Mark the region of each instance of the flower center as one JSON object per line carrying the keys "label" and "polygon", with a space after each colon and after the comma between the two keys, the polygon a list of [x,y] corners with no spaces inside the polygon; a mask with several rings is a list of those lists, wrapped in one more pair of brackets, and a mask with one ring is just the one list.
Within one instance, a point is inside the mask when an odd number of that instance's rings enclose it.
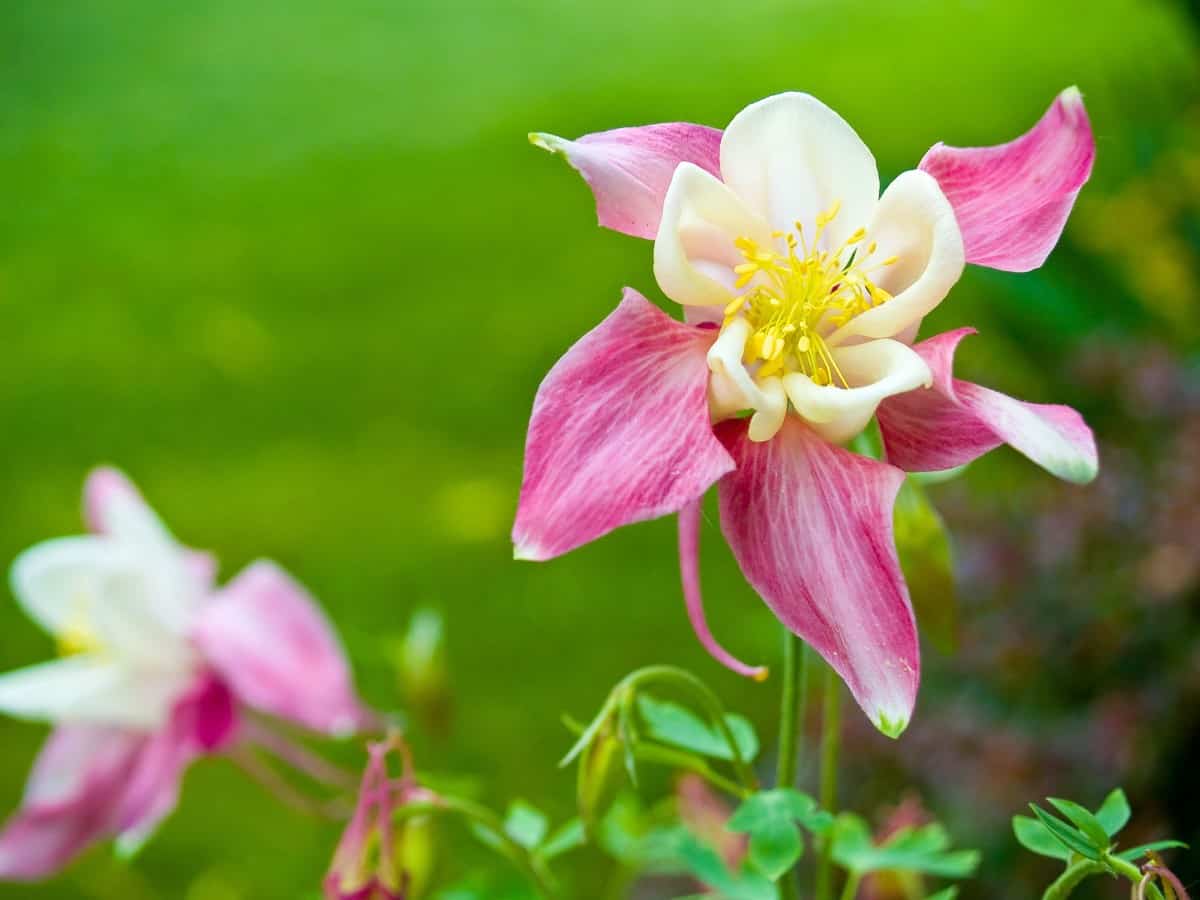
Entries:
{"label": "flower center", "polygon": [[102,651],[103,647],[98,633],[92,621],[91,610],[94,601],[89,592],[79,591],[71,600],[71,612],[64,625],[57,635],[57,649],[60,656],[65,657]]}
{"label": "flower center", "polygon": [[725,327],[741,315],[752,327],[745,345],[743,361],[747,366],[759,363],[757,378],[793,371],[804,374],[820,385],[849,386],[837,365],[824,338],[857,315],[891,300],[891,295],[874,283],[870,274],[897,261],[896,255],[872,264],[877,247],[874,241],[862,248],[866,228],[858,228],[834,250],[821,250],[822,236],[841,208],[838,200],[827,210],[817,215],[811,243],[807,240],[802,222],[795,222],[796,232],[773,232],[773,237],[787,245],[785,254],[761,246],[749,237],[740,237],[734,242],[745,261],[735,267],[737,289],[749,288],[725,307]]}

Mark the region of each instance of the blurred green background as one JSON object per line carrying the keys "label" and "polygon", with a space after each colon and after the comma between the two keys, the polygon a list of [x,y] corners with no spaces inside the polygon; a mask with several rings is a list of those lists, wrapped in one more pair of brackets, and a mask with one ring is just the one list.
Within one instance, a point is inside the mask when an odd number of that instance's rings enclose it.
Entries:
{"label": "blurred green background", "polygon": [[[33,2],[16,0],[0,10],[0,322],[0,426],[6,457],[0,472],[0,559],[46,537],[78,531],[78,491],[87,467],[107,460],[127,469],[183,540],[219,552],[226,577],[259,554],[279,559],[309,585],[340,624],[369,699],[400,709],[394,647],[419,604],[444,612],[454,706],[448,734],[416,739],[423,767],[475,774],[490,804],[529,796],[563,819],[572,808],[573,776],[554,767],[570,740],[559,714],[588,715],[627,669],[660,660],[692,667],[768,732],[779,685],[756,686],[723,672],[698,649],[681,608],[671,521],[634,526],[547,565],[511,562],[507,533],[519,485],[525,422],[538,381],[561,352],[612,308],[626,284],[657,298],[648,244],[598,229],[587,188],[562,163],[526,145],[528,130],[577,135],[627,124],[685,120],[721,126],[746,103],[781,89],[810,90],[845,115],[875,152],[885,179],[914,165],[931,143],[996,144],[1028,128],[1065,85],[1081,86],[1097,133],[1098,164],[1060,247],[1044,270],[1026,277],[971,270],[925,328],[979,327],[961,357],[965,375],[1029,399],[1071,402],[1086,413],[1100,436],[1105,474],[1090,488],[1063,487],[1007,449],[991,454],[957,482],[931,489],[957,540],[961,641],[954,656],[929,649],[917,719],[897,745],[850,716],[845,800],[872,816],[898,801],[906,784],[988,863],[964,897],[1032,897],[1054,866],[1017,853],[1007,818],[1050,790],[1094,804],[1117,782],[1130,790],[1137,834],[1200,840],[1200,375],[1200,91],[1196,7],[1136,0],[964,2],[439,2]],[[251,900],[313,896],[338,829],[288,814],[225,762],[214,759],[189,774],[180,810],[130,868],[98,849],[52,884],[0,888],[0,897]],[[705,529],[705,577],[713,629],[743,659],[775,662],[779,634],[710,524]],[[14,807],[43,730],[0,721],[0,807]],[[50,642],[8,602],[0,613],[0,663],[6,669],[44,658]],[[1119,896],[1116,885],[1097,883],[1094,896]]]}

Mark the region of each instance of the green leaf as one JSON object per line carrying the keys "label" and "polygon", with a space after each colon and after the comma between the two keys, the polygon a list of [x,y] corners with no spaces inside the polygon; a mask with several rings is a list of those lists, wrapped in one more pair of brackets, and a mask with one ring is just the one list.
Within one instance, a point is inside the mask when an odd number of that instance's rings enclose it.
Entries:
{"label": "green leaf", "polygon": [[1052,836],[1070,851],[1095,861],[1100,860],[1100,854],[1091,844],[1084,834],[1043,810],[1035,804],[1029,804],[1039,821],[1044,825]]}
{"label": "green leaf", "polygon": [[953,556],[949,533],[942,519],[919,482],[910,477],[905,479],[896,498],[894,509],[894,527],[896,547],[922,633],[943,653],[952,653],[957,643],[957,605],[953,567]]}
{"label": "green leaf", "polygon": [[586,842],[586,834],[582,820],[578,817],[569,820],[552,833],[540,848],[539,853],[543,859],[548,861],[554,858],[581,846]]}
{"label": "green leaf", "polygon": [[1096,812],[1095,816],[1109,837],[1115,836],[1128,822],[1131,812],[1126,796],[1122,789],[1117,788],[1108,795],[1101,806]]}
{"label": "green leaf", "polygon": [[729,830],[741,832],[749,832],[758,824],[769,820],[782,819],[789,821],[807,822],[818,812],[816,802],[809,796],[790,788],[777,788],[756,793],[742,802],[727,824]]}
{"label": "green leaf", "polygon": [[546,836],[548,825],[546,816],[528,803],[518,800],[510,805],[504,823],[504,831],[514,842],[527,849],[532,849],[538,846]]}
{"label": "green leaf", "polygon": [[980,854],[973,850],[949,851],[950,839],[944,828],[937,823],[914,829],[903,829],[895,833],[883,845],[876,845],[872,842],[868,826],[860,817],[849,814],[839,816],[833,834],[832,856],[838,864],[861,876],[874,871],[887,870],[909,871],[944,877],[960,878],[972,875],[980,862]]}
{"label": "green leaf", "polygon": [[1183,842],[1175,840],[1161,840],[1131,848],[1115,855],[1128,862],[1133,862],[1149,853],[1167,849],[1187,849],[1189,845]]}
{"label": "green leaf", "polygon": [[816,803],[811,798],[792,789],[775,789],[757,793],[743,801],[727,824],[727,830],[750,834],[749,858],[752,865],[772,880],[777,879],[795,865],[803,851],[803,839],[796,823],[809,821],[817,812]]}
{"label": "green leaf", "polygon": [[[666,744],[688,750],[707,757],[731,761],[733,754],[728,742],[722,732],[686,708],[675,703],[661,700],[642,694],[637,697],[638,711],[646,727],[646,735]],[[743,762],[751,762],[759,753],[759,743],[752,725],[743,717],[731,714],[724,718],[734,738]]]}
{"label": "green leaf", "polygon": [[681,826],[656,830],[650,838],[648,856],[656,862],[677,865],[705,885],[716,890],[724,900],[778,900],[778,892],[774,882],[758,872],[744,869],[738,872],[730,872],[718,852]]}
{"label": "green leaf", "polygon": [[1071,851],[1055,838],[1045,826],[1038,820],[1025,816],[1018,815],[1013,817],[1012,822],[1013,831],[1019,843],[1027,849],[1036,854],[1069,862]]}
{"label": "green leaf", "polygon": [[1048,801],[1061,813],[1067,817],[1081,832],[1097,851],[1103,851],[1107,849],[1110,843],[1108,834],[1098,819],[1088,810],[1079,804],[1066,799],[1050,797]]}
{"label": "green leaf", "polygon": [[749,859],[751,864],[770,879],[775,880],[792,869],[803,853],[803,841],[799,831],[795,824],[786,820],[775,820],[755,828],[751,833],[749,848]]}
{"label": "green leaf", "polygon": [[940,891],[933,895],[931,895],[925,900],[955,900],[958,894],[958,890],[957,886],[950,886]]}

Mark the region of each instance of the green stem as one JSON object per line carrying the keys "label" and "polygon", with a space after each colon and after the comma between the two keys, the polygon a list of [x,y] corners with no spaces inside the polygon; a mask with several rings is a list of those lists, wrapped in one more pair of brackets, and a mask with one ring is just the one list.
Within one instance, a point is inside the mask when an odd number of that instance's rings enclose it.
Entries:
{"label": "green stem", "polygon": [[862,875],[858,873],[852,872],[848,874],[841,896],[841,900],[855,900],[857,895]]}
{"label": "green stem", "polygon": [[776,788],[791,788],[795,786],[798,761],[798,703],[800,663],[799,663],[801,640],[785,627],[784,632],[784,654],[779,729]]}
{"label": "green stem", "polygon": [[[819,799],[820,807],[832,814],[837,808],[837,767],[840,744],[841,683],[837,674],[832,668],[827,666],[825,671],[824,688]],[[832,900],[832,841],[826,839],[822,844],[816,875],[815,900]]]}
{"label": "green stem", "polygon": [[[799,732],[803,722],[800,710],[803,694],[803,674],[807,657],[803,652],[801,639],[784,627],[784,657],[779,728],[776,788],[794,788],[796,780],[799,752]],[[795,871],[789,871],[780,876],[778,883],[781,900],[796,900],[798,895]]]}
{"label": "green stem", "polygon": [[[1125,877],[1135,885],[1141,881],[1143,873],[1138,866],[1110,853],[1105,853],[1104,860],[1112,870]],[[1156,885],[1151,882],[1147,886],[1145,894],[1153,900],[1163,900],[1163,894]]]}
{"label": "green stem", "polygon": [[1042,896],[1042,900],[1065,900],[1081,882],[1092,875],[1107,871],[1101,863],[1083,859],[1070,864],[1067,868],[1046,890]]}
{"label": "green stem", "polygon": [[734,771],[742,785],[751,790],[757,786],[755,776],[747,761],[742,758],[741,750],[728,724],[724,708],[717,696],[706,685],[690,672],[674,666],[656,665],[638,670],[626,677],[614,690],[614,696],[624,696],[625,691],[634,691],[642,685],[655,682],[674,685],[686,690],[700,702],[713,725],[720,732],[730,749]]}
{"label": "green stem", "polygon": [[426,815],[456,815],[467,821],[482,826],[500,842],[499,847],[502,853],[529,877],[543,900],[555,900],[558,894],[554,879],[541,859],[508,836],[499,817],[487,808],[466,800],[450,797],[439,797],[436,801],[409,803],[396,810],[394,814],[395,821],[400,822]]}
{"label": "green stem", "polygon": [[688,753],[656,744],[640,742],[633,752],[637,759],[660,764],[692,772],[703,778],[715,787],[743,801],[752,794],[751,790],[717,773],[702,760]]}

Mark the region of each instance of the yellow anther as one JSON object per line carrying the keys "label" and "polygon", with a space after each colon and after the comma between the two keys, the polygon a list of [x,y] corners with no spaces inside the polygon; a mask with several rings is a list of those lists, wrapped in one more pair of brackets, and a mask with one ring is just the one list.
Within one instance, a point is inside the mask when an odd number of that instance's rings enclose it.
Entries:
{"label": "yellow anther", "polygon": [[885,259],[882,263],[883,266],[890,266],[894,264],[899,260],[899,256],[893,255]]}
{"label": "yellow anther", "polygon": [[[859,315],[891,299],[891,295],[873,282],[871,274],[880,264],[868,265],[867,260],[877,248],[877,241],[861,247],[867,233],[865,226],[856,229],[835,249],[819,249],[805,241],[803,223],[797,222],[794,232],[773,232],[771,246],[761,246],[750,237],[740,237],[734,242],[744,261],[732,267],[739,294],[724,307],[726,328],[735,321],[744,321],[751,327],[741,355],[745,366],[757,366],[754,377],[763,378],[795,371],[806,375],[819,385],[848,386],[825,339],[834,331]],[[816,216],[817,244],[821,233],[840,212],[841,203],[836,201]],[[883,265],[892,265],[897,259],[891,256]]]}

